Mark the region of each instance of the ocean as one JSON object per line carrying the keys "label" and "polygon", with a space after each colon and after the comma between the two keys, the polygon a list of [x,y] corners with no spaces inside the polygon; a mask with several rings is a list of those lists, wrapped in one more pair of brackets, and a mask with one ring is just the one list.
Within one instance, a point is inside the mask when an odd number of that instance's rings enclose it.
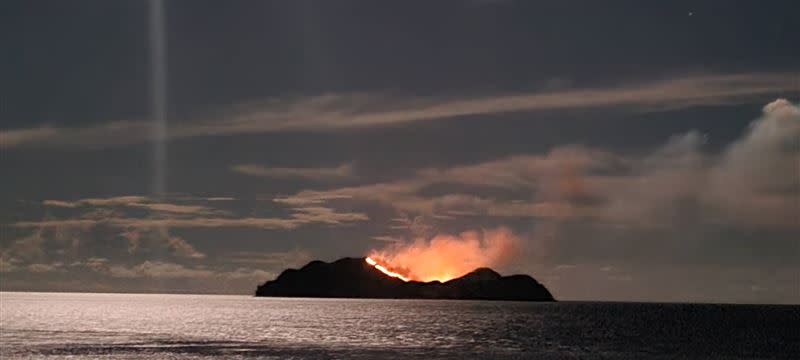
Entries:
{"label": "ocean", "polygon": [[247,296],[61,293],[23,293],[1,292],[0,297],[0,354],[3,359],[53,358],[172,359],[243,358],[284,359],[374,359],[389,358],[422,359],[800,359],[800,306],[574,302],[541,303],[472,301],[258,298]]}

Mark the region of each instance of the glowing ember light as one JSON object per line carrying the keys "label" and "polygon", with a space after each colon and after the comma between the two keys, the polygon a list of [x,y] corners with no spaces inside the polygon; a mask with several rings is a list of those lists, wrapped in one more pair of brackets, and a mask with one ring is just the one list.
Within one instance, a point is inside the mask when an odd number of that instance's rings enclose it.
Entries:
{"label": "glowing ember light", "polygon": [[390,271],[380,264],[379,265],[376,261],[369,257],[367,257],[366,262],[370,265],[374,267],[383,273],[391,277],[397,278],[401,280],[407,282],[411,280],[407,278],[402,275],[395,272]]}
{"label": "glowing ember light", "polygon": [[389,276],[399,278],[405,281],[414,281],[427,282],[436,281],[445,282],[462,276],[480,267],[498,267],[508,263],[519,251],[520,239],[508,228],[501,227],[494,229],[486,229],[471,231],[466,231],[455,235],[439,234],[429,239],[418,238],[410,242],[395,243],[380,250],[373,250],[367,253],[367,262]]}

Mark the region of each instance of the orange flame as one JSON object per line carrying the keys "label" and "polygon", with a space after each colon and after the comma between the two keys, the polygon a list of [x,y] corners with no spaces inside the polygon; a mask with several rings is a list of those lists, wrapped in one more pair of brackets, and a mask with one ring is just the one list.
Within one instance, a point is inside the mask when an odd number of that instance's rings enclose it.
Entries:
{"label": "orange flame", "polygon": [[438,235],[429,240],[419,239],[412,243],[392,246],[379,251],[373,250],[365,261],[387,275],[406,281],[420,281],[424,282],[437,281],[444,282],[462,276],[479,267],[501,266],[515,254],[519,240],[509,229],[503,227],[494,230],[472,231],[464,232],[458,235]]}
{"label": "orange flame", "polygon": [[376,261],[369,257],[367,257],[366,262],[380,271],[387,275],[391,277],[397,278],[401,280],[406,282],[410,281],[410,279],[398,273],[390,271],[382,265],[377,263]]}

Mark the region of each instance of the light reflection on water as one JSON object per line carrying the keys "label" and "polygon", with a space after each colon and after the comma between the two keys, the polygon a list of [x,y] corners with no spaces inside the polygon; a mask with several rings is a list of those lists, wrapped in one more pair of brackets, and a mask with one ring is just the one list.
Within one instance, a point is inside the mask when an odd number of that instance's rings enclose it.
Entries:
{"label": "light reflection on water", "polygon": [[535,303],[464,301],[258,298],[243,296],[113,294],[0,293],[0,347],[4,358],[39,356],[119,357],[186,358],[220,357],[299,358],[370,358],[381,357],[454,358],[473,357],[496,358],[534,357],[543,358],[577,358],[589,356],[611,358],[754,358],[796,358],[800,351],[800,335],[795,327],[800,320],[800,306],[774,306],[583,303]]}

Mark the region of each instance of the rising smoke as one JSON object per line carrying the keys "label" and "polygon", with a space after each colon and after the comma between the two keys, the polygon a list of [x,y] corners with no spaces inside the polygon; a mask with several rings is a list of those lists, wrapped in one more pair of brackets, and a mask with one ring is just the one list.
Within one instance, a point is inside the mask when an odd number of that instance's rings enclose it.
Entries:
{"label": "rising smoke", "polygon": [[421,281],[445,281],[459,277],[479,267],[496,267],[508,263],[513,257],[521,243],[519,237],[507,228],[501,227],[496,229],[468,231],[463,232],[457,235],[439,234],[429,239],[417,238],[412,242],[392,245],[380,250],[374,250],[370,252],[369,256],[390,270],[412,280]]}

